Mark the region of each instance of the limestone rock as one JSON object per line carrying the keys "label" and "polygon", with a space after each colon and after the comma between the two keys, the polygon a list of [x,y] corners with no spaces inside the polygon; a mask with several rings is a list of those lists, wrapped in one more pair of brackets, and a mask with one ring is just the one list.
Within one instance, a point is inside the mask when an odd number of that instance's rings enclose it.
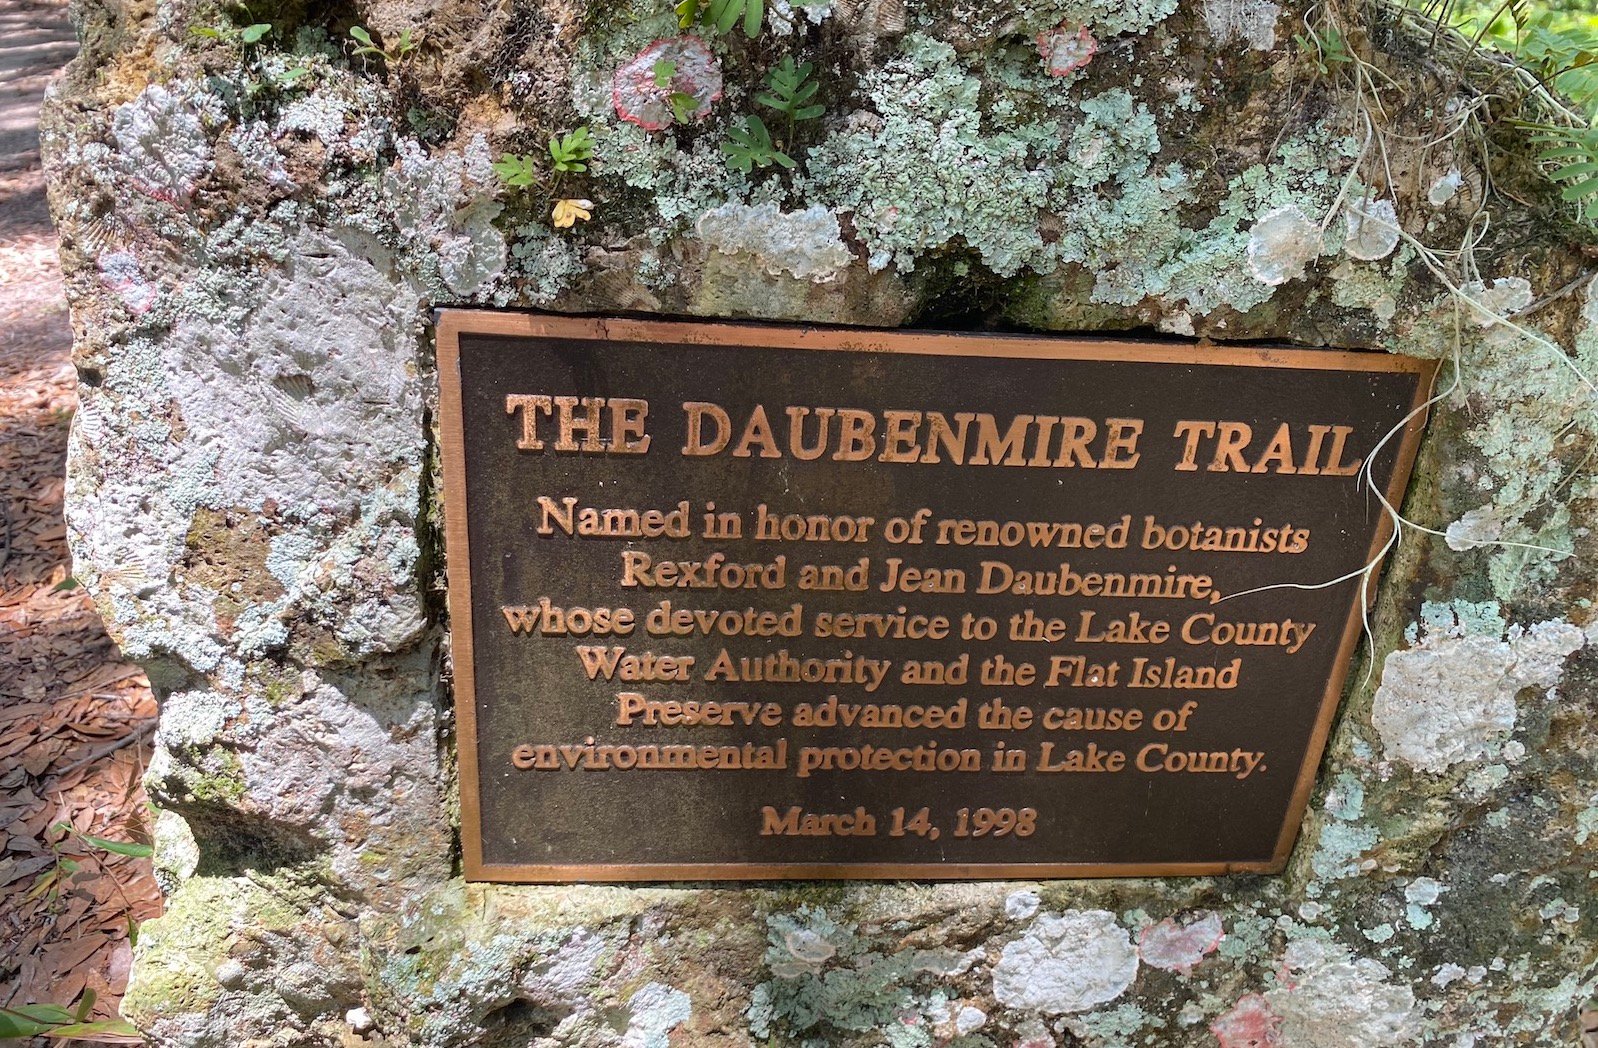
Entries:
{"label": "limestone rock", "polygon": [[[1368,114],[1339,76],[1321,76],[1290,37],[1320,5],[1255,0],[767,2],[781,49],[815,59],[824,115],[785,128],[739,35],[692,34],[674,68],[634,60],[683,35],[669,3],[420,3],[251,7],[273,29],[251,45],[216,5],[73,0],[86,46],[47,104],[44,143],[83,380],[67,494],[77,572],[128,655],[148,667],[164,707],[152,782],[168,914],[140,934],[126,1011],[157,1046],[426,1046],[983,1046],[1554,1044],[1598,978],[1595,683],[1592,377],[1598,373],[1598,294],[1587,280],[1590,246],[1504,122],[1438,141],[1428,114],[1503,91],[1501,67],[1456,66],[1414,16],[1367,4],[1347,34],[1382,79],[1393,175],[1361,158]],[[1428,530],[1402,529],[1291,866],[1283,876],[1012,883],[532,887],[465,885],[454,874],[454,785],[429,310],[449,304],[847,323],[1173,333],[1399,353],[1450,360],[1405,515]],[[594,156],[560,178],[558,197],[594,201],[592,220],[563,230],[549,222],[556,184],[515,186],[493,166],[581,125],[593,131]],[[760,113],[795,167],[727,165],[726,131]],[[351,23],[369,28],[387,55],[353,54]],[[1468,272],[1450,268],[1467,227],[1481,231]]]}

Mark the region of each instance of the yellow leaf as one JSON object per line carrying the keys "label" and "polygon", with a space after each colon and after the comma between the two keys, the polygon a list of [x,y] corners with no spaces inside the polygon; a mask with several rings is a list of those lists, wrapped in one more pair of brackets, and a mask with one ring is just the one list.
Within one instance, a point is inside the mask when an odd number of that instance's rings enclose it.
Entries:
{"label": "yellow leaf", "polygon": [[556,202],[552,211],[553,225],[557,228],[572,228],[579,219],[585,221],[590,219],[594,204],[588,199],[561,199]]}

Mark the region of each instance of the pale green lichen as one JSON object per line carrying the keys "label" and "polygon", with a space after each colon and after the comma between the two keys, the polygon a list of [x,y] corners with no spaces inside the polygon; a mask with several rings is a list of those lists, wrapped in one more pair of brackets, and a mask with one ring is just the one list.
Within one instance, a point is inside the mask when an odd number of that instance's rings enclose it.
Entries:
{"label": "pale green lichen", "polygon": [[1086,26],[1101,42],[1120,35],[1145,33],[1177,10],[1178,0],[1048,0],[1039,4],[997,3],[977,3],[972,0],[955,0],[947,11],[941,4],[917,5],[908,13],[915,28],[934,35],[947,35],[952,25],[976,38],[989,39],[1016,30],[1029,35],[1066,23],[1076,26]]}
{"label": "pale green lichen", "polygon": [[1482,636],[1501,637],[1508,627],[1508,620],[1499,604],[1494,601],[1481,601],[1454,600],[1445,602],[1431,601],[1423,602],[1419,621],[1406,627],[1405,636],[1407,644],[1414,645],[1418,643],[1422,631],[1437,633],[1456,633],[1463,636]]}
{"label": "pale green lichen", "polygon": [[811,150],[800,186],[805,197],[853,214],[856,235],[867,247],[872,268],[913,269],[919,255],[953,246],[968,246],[995,274],[1012,275],[1025,268],[1048,273],[1069,253],[1046,240],[1037,216],[1045,211],[1062,215],[1060,225],[1072,229],[1071,208],[1094,189],[1124,188],[1145,175],[1160,140],[1148,108],[1119,87],[1084,100],[1038,72],[1035,56],[1006,65],[1004,53],[994,60],[1009,75],[993,77],[1013,94],[984,108],[977,100],[994,85],[966,65],[950,45],[926,36],[910,36],[893,59],[868,74],[864,85],[875,110]]}
{"label": "pale green lichen", "polygon": [[[753,988],[747,1013],[750,1029],[755,1038],[786,1037],[804,1048],[823,1048],[844,1035],[886,1030],[895,1024],[911,1026],[894,1048],[929,1048],[934,1042],[922,1024],[948,1020],[948,1002],[931,979],[958,963],[951,953],[913,949],[892,950],[833,920],[823,908],[805,905],[791,914],[775,914],[767,918],[768,944],[765,960],[774,977]],[[992,1042],[978,1033],[938,1039],[936,1043],[949,1048],[989,1048]]]}
{"label": "pale green lichen", "polygon": [[[1364,813],[1364,785],[1352,771],[1344,770],[1338,774],[1333,786],[1326,794],[1324,806],[1329,819],[1322,823],[1310,865],[1319,881],[1333,881],[1358,874],[1361,857],[1378,842],[1379,834],[1375,827],[1359,822]],[[1318,894],[1318,887],[1312,884],[1309,890],[1311,895]]]}
{"label": "pale green lichen", "polygon": [[1577,538],[1570,506],[1598,494],[1598,482],[1591,473],[1570,473],[1563,458],[1571,449],[1598,441],[1598,414],[1592,410],[1594,376],[1598,374],[1598,289],[1589,281],[1579,327],[1569,354],[1529,319],[1507,323],[1504,318],[1537,292],[1522,280],[1475,281],[1454,294],[1440,296],[1391,347],[1397,352],[1448,359],[1457,363],[1457,385],[1448,405],[1457,408],[1468,402],[1475,406],[1465,436],[1480,458],[1460,464],[1459,471],[1480,493],[1481,504],[1447,527],[1448,545],[1461,552],[1479,548],[1490,550],[1487,573],[1495,597],[1506,601],[1553,578]]}
{"label": "pale green lichen", "polygon": [[1405,246],[1391,259],[1378,263],[1360,263],[1347,258],[1332,270],[1331,299],[1334,304],[1345,309],[1368,311],[1377,329],[1387,329],[1396,313],[1399,300],[1408,287],[1410,267],[1417,256],[1412,248]]}

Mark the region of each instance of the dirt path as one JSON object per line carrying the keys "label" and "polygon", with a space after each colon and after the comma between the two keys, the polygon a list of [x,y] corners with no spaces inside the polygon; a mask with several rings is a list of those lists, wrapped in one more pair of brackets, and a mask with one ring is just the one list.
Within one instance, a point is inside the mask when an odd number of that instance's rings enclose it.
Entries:
{"label": "dirt path", "polygon": [[109,853],[84,837],[147,842],[149,811],[140,780],[157,711],[140,670],[122,661],[88,599],[73,583],[62,512],[66,442],[75,400],[75,376],[70,363],[71,336],[39,167],[36,112],[49,78],[77,49],[63,4],[36,0],[0,0],[0,1007],[45,1003],[73,1006],[93,992],[95,1017],[111,1017],[127,979],[133,933],[139,923],[159,913],[160,901],[147,858]]}

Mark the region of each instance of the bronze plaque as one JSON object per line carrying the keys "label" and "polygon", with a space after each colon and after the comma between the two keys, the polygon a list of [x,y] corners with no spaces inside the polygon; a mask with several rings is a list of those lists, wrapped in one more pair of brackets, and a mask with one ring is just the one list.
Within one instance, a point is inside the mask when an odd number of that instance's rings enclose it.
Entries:
{"label": "bronze plaque", "polygon": [[1360,630],[1360,569],[1382,552],[1419,438],[1432,365],[1392,355],[1049,338],[596,319],[445,310],[437,328],[465,875],[474,880],[539,881],[776,878],[939,878],[1182,875],[1281,870],[1295,836]]}

